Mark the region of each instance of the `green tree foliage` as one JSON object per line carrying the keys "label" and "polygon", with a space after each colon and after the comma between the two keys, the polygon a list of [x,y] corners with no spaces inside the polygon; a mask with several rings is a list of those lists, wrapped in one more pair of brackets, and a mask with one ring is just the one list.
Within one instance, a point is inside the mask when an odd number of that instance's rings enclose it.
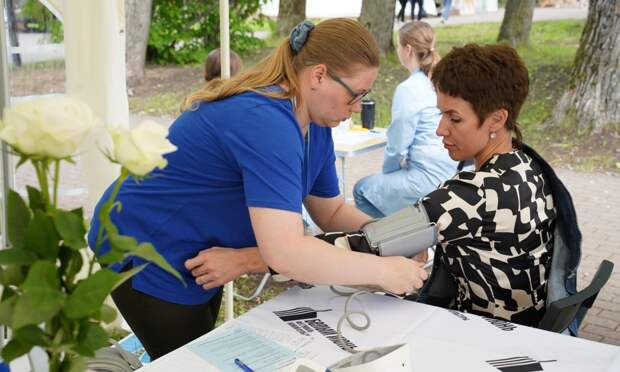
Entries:
{"label": "green tree foliage", "polygon": [[21,16],[24,22],[24,28],[38,32],[50,33],[53,42],[61,42],[63,39],[63,32],[62,23],[38,0],[26,0],[21,9]]}
{"label": "green tree foliage", "polygon": [[[219,0],[154,0],[154,4],[147,53],[147,58],[150,62],[159,63],[174,63],[179,64],[202,63],[210,50],[219,46]],[[244,51],[262,45],[262,41],[252,35],[252,23],[262,24],[262,17],[257,16],[261,0],[230,0],[230,38],[231,48],[238,52]]]}

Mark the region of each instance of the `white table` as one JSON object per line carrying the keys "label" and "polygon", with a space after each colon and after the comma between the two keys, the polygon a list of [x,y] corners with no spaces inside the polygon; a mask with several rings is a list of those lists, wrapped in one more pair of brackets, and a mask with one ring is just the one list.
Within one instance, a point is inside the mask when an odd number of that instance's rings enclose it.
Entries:
{"label": "white table", "polygon": [[[413,371],[564,371],[620,371],[620,347],[581,339],[505,322],[498,322],[470,314],[466,314],[380,295],[361,295],[353,301],[352,310],[362,309],[368,313],[372,320],[370,328],[364,331],[356,331],[345,325],[342,334],[360,349],[391,345],[406,342],[410,345]],[[296,287],[257,307],[235,320],[194,341],[200,343],[215,339],[234,327],[256,327],[273,332],[286,333],[293,339],[305,338],[309,340],[296,351],[326,366],[349,355],[338,347],[330,338],[343,308],[345,299],[334,294],[326,286],[303,289]],[[187,345],[145,366],[142,370],[149,372],[164,371],[174,371],[199,372],[217,370],[205,360],[189,349]],[[305,307],[310,309],[295,320],[282,320],[275,312]],[[308,335],[302,336],[294,329],[300,329]]]}
{"label": "white table", "polygon": [[332,132],[336,157],[341,160],[341,181],[343,197],[346,199],[345,164],[346,158],[353,157],[385,146],[387,141],[385,128],[377,128],[370,131],[360,128],[356,128],[351,130],[343,131],[335,130]]}

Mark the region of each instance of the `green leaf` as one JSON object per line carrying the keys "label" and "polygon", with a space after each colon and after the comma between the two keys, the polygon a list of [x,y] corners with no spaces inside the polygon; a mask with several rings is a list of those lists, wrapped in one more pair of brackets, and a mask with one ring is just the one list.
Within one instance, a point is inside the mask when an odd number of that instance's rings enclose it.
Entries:
{"label": "green leaf", "polygon": [[49,336],[40,328],[36,325],[30,325],[17,329],[14,334],[14,337],[26,344],[40,346],[48,346],[51,344],[51,340]]}
{"label": "green leaf", "polygon": [[17,169],[22,165],[28,161],[30,159],[29,156],[24,155],[20,154],[20,158],[15,168]]}
{"label": "green leaf", "polygon": [[26,186],[30,208],[34,210],[36,209],[45,210],[45,203],[43,202],[43,198],[40,191],[37,189],[31,186]]}
{"label": "green leaf", "polygon": [[105,299],[110,293],[116,284],[121,278],[119,274],[108,269],[101,269],[89,277],[79,282],[74,291],[67,299],[63,312],[69,319],[79,319],[93,314],[99,310]]}
{"label": "green leaf", "polygon": [[101,265],[105,266],[118,262],[122,261],[126,256],[125,253],[113,247],[112,248],[111,250],[110,250],[105,254],[97,259],[97,260]]}
{"label": "green leaf", "polygon": [[83,265],[83,259],[80,251],[74,250],[63,245],[60,248],[59,257],[61,264],[61,273],[65,278],[65,282],[73,284],[73,280],[75,276],[81,269]]}
{"label": "green leaf", "polygon": [[30,222],[30,213],[26,204],[19,194],[13,190],[10,190],[7,199],[8,228],[7,235],[14,248],[24,248],[26,229]]}
{"label": "green leaf", "polygon": [[163,269],[177,278],[186,286],[186,284],[180,273],[176,270],[157,252],[152,244],[147,242],[143,242],[139,246],[131,251],[131,255],[137,256],[147,260],[156,264]]}
{"label": "green leaf", "polygon": [[33,345],[29,345],[15,338],[13,338],[6,344],[2,350],[1,354],[3,361],[9,362],[29,352]]}
{"label": "green leaf", "polygon": [[61,210],[57,210],[54,214],[54,223],[58,232],[63,240],[65,245],[76,250],[78,250],[86,246],[86,243],[84,237],[86,232],[82,218],[75,213]]}
{"label": "green leaf", "polygon": [[61,365],[60,370],[62,372],[84,372],[87,368],[86,358],[78,356],[66,356]]}
{"label": "green leaf", "polygon": [[3,286],[2,289],[2,294],[0,297],[0,301],[4,301],[4,300],[9,298],[17,294],[17,292],[12,288],[7,286]]}
{"label": "green leaf", "polygon": [[126,252],[135,250],[138,246],[136,239],[132,237],[123,235],[115,234],[109,234],[108,236],[110,243],[110,247]]}
{"label": "green leaf", "polygon": [[83,221],[83,208],[79,207],[81,208],[77,208],[70,210],[70,212],[76,215],[79,219]]}
{"label": "green leaf", "polygon": [[107,324],[111,323],[115,320],[117,316],[117,312],[115,308],[104,303],[99,312],[99,314],[95,315],[94,318],[98,320],[102,321]]}
{"label": "green leaf", "polygon": [[3,300],[0,304],[0,324],[5,325],[11,327],[12,325],[13,310],[18,297],[16,295],[11,297]]}
{"label": "green leaf", "polygon": [[145,263],[145,264],[140,265],[129,270],[123,272],[119,274],[121,277],[112,290],[114,290],[127,280],[134,276],[136,274],[144,269],[148,264],[149,263]]}
{"label": "green leaf", "polygon": [[77,347],[74,349],[82,355],[87,356],[94,356],[96,350],[107,345],[109,337],[107,333],[100,325],[94,323],[86,322],[81,326],[77,339]]}
{"label": "green leaf", "polygon": [[25,277],[24,271],[24,267],[16,266],[8,266],[3,270],[2,275],[3,273],[1,280],[3,285],[6,286],[13,285],[18,286],[24,281]]}
{"label": "green leaf", "polygon": [[37,324],[48,320],[58,313],[62,307],[64,296],[60,289],[60,282],[56,270],[55,264],[47,261],[37,261],[32,265],[24,282],[20,287],[24,294],[18,299],[14,309],[12,324],[14,329],[33,324]]}
{"label": "green leaf", "polygon": [[29,265],[33,263],[37,258],[30,252],[23,249],[17,248],[11,248],[7,249],[0,250],[0,265],[16,265],[20,266]]}
{"label": "green leaf", "polygon": [[43,211],[35,210],[34,217],[31,222],[30,222],[26,231],[26,240],[25,238],[26,249],[33,251],[43,258],[55,261],[58,254],[59,246],[58,247],[59,240],[51,220]]}

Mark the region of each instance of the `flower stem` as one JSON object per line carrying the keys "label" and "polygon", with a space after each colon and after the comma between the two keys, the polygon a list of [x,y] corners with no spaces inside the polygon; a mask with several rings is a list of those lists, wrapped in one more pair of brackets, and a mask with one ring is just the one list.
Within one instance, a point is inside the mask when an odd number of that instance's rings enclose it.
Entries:
{"label": "flower stem", "polygon": [[49,372],[59,372],[60,370],[61,365],[62,361],[61,358],[61,354],[57,352],[52,352],[49,356],[48,367],[49,365]]}
{"label": "flower stem", "polygon": [[59,180],[60,164],[60,160],[55,158],[54,163],[54,174],[53,195],[53,208],[56,209],[57,205],[58,188]]}
{"label": "flower stem", "polygon": [[[99,212],[99,227],[96,240],[95,249],[94,248],[95,253],[91,259],[89,267],[88,275],[90,275],[93,269],[96,260],[99,254],[99,251],[103,242],[104,226],[110,219],[110,214],[114,204],[114,202],[122,184],[126,180],[129,175],[127,168],[122,167],[120,176],[116,181],[113,189],[108,199],[102,207],[102,212],[104,213]],[[105,221],[101,220],[105,219]]]}
{"label": "flower stem", "polygon": [[33,160],[32,162],[35,169],[41,192],[42,197],[46,210],[48,209],[50,204],[49,189],[47,177],[47,160]]}

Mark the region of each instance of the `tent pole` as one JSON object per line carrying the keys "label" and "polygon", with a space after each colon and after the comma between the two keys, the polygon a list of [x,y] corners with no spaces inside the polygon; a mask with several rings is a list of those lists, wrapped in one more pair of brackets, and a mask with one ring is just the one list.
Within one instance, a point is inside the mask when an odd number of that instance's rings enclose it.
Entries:
{"label": "tent pole", "polygon": [[[230,79],[230,51],[229,28],[229,4],[228,0],[220,0],[220,43],[221,79]],[[225,284],[224,289],[225,320],[228,321],[234,319],[234,281]]]}

